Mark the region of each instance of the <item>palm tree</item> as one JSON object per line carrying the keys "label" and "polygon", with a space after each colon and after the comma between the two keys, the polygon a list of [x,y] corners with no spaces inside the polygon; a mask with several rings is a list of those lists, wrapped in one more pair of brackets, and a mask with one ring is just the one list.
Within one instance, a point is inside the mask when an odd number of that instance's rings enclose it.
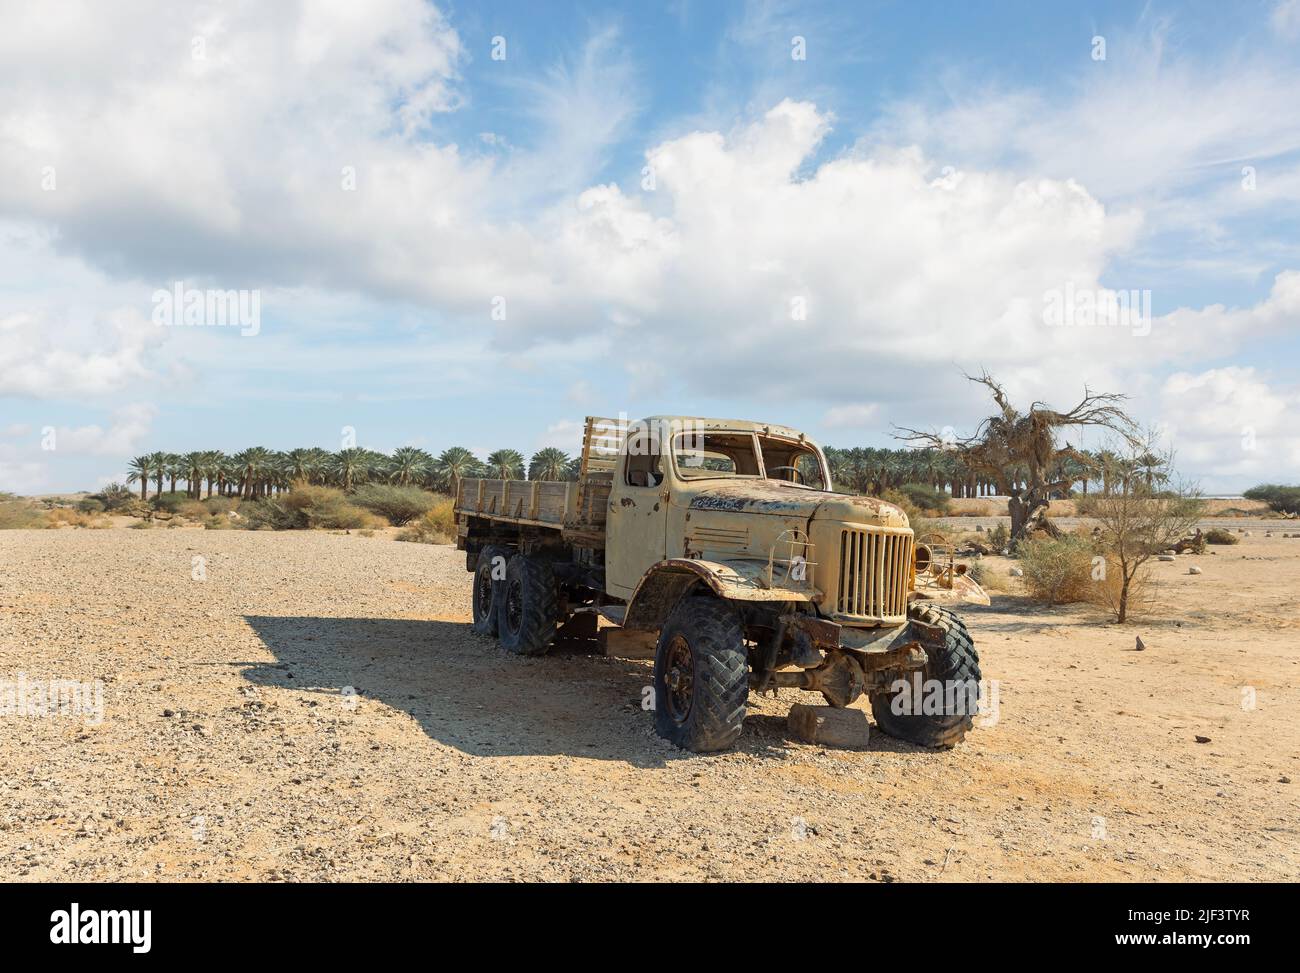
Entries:
{"label": "palm tree", "polygon": [[335,480],[344,491],[350,492],[357,485],[364,482],[369,478],[373,461],[370,451],[356,447],[341,450],[332,456],[330,468]]}
{"label": "palm tree", "polygon": [[562,480],[566,479],[570,459],[564,451],[554,447],[548,447],[540,450],[533,455],[529,467],[529,480]]}
{"label": "palm tree", "polygon": [[285,454],[285,465],[288,476],[291,481],[311,482],[322,473],[322,464],[318,449],[299,448],[292,450]]}
{"label": "palm tree", "polygon": [[184,459],[180,454],[168,453],[165,460],[165,471],[169,481],[169,492],[175,493],[178,479],[182,477],[185,472]]}
{"label": "palm tree", "polygon": [[521,453],[513,449],[499,449],[490,454],[487,459],[487,466],[492,476],[501,479],[522,479],[524,475],[525,460]]}
{"label": "palm tree", "polygon": [[160,496],[163,491],[163,482],[167,467],[169,454],[163,451],[156,451],[150,455],[151,464],[156,487],[156,496]]}
{"label": "palm tree", "polygon": [[194,499],[201,499],[202,475],[205,454],[200,451],[190,451],[180,458],[184,477],[187,483],[187,495]]}
{"label": "palm tree", "polygon": [[463,447],[450,447],[442,452],[434,463],[432,480],[436,489],[454,495],[458,489],[459,481],[465,477],[474,475],[480,468],[479,462],[469,450]]}
{"label": "palm tree", "polygon": [[147,500],[148,483],[153,470],[153,454],[146,454],[133,458],[129,465],[128,483],[140,482],[141,486],[141,501]]}
{"label": "palm tree", "polygon": [[416,447],[404,446],[395,450],[388,464],[388,474],[390,481],[402,486],[408,486],[424,481],[433,465],[433,458],[424,450]]}

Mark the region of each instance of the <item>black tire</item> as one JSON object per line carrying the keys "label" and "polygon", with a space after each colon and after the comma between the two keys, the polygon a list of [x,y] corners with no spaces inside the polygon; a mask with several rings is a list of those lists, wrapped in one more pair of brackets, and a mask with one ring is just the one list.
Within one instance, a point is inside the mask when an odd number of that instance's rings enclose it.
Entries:
{"label": "black tire", "polygon": [[[900,694],[888,690],[870,695],[872,713],[879,728],[890,736],[929,748],[950,748],[960,742],[973,725],[973,701],[977,701],[981,676],[977,651],[963,622],[951,611],[923,601],[909,608],[909,617],[943,630],[943,639],[932,639],[929,635],[918,632],[917,637],[927,653],[928,663],[919,672],[924,686],[937,679],[944,687],[955,686],[958,690],[951,699],[944,693],[944,712],[935,714],[916,713],[914,704],[912,713],[895,713],[895,701],[903,702]],[[911,704],[917,702],[914,673],[907,673]]]}
{"label": "black tire", "polygon": [[551,645],[557,630],[558,620],[557,587],[552,568],[548,562],[523,555],[515,555],[509,560],[498,603],[498,638],[501,645],[514,654],[531,656],[545,653]]}
{"label": "black tire", "polygon": [[696,752],[711,752],[730,748],[740,735],[745,714],[749,687],[748,658],[739,617],[727,603],[703,596],[682,599],[661,631],[654,664],[655,732],[679,747]]}
{"label": "black tire", "polygon": [[504,579],[493,579],[494,558],[500,557],[504,558],[508,557],[508,550],[497,546],[486,546],[479,553],[473,576],[472,611],[473,618],[472,627],[475,633],[495,638],[498,631],[498,617],[497,608],[498,596],[504,585]]}

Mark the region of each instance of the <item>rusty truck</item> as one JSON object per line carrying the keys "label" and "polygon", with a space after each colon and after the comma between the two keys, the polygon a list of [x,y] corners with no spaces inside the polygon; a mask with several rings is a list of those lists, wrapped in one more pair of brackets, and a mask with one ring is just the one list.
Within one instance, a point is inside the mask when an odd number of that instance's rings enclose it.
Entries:
{"label": "rusty truck", "polygon": [[[957,600],[988,602],[981,589],[938,543],[918,543],[903,509],[878,499],[833,491],[827,459],[819,446],[798,430],[769,423],[657,415],[641,421],[587,417],[577,478],[570,481],[464,478],[456,485],[457,544],[472,575],[472,628],[520,656],[544,654],[563,630],[601,638],[612,655],[652,658],[655,731],[680,747],[701,753],[726,749],[739,738],[750,693],[791,687],[817,693],[831,706],[844,708],[866,694],[876,725],[887,734],[933,748],[954,746],[971,727],[980,679],[978,654],[964,622],[945,605]],[[919,705],[922,686],[931,705]]]}

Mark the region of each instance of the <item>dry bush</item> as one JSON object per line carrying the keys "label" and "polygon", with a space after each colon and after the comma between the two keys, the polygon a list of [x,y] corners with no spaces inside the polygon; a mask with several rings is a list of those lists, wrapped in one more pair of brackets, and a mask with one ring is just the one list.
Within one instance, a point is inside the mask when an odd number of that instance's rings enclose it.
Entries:
{"label": "dry bush", "polygon": [[953,511],[953,515],[961,517],[978,517],[982,518],[998,515],[992,503],[965,503]]}
{"label": "dry bush", "polygon": [[74,508],[54,508],[45,513],[46,526],[53,528],[65,526],[78,527],[90,527],[96,525],[99,519]]}
{"label": "dry bush", "polygon": [[1001,592],[1006,591],[1008,586],[1005,577],[980,559],[971,563],[968,573],[969,577],[987,591]]}
{"label": "dry bush", "polygon": [[46,526],[46,514],[27,501],[17,499],[0,501],[0,529],[38,529]]}
{"label": "dry bush", "polygon": [[1091,545],[1080,538],[1068,536],[1059,539],[1035,538],[1017,545],[1026,589],[1030,596],[1051,605],[1087,601],[1092,596],[1093,580],[1093,550]]}
{"label": "dry bush", "polygon": [[349,503],[343,492],[333,488],[299,483],[287,494],[264,498],[242,506],[240,512],[246,519],[249,529],[291,530],[296,529],[330,529],[347,530],[368,527],[381,527],[387,525],[382,519]]}
{"label": "dry bush", "polygon": [[[1098,580],[1092,583],[1088,600],[1099,607],[1117,615],[1123,594],[1123,574],[1120,564],[1111,556],[1106,556],[1104,575]],[[1149,562],[1138,567],[1130,581],[1125,615],[1143,617],[1152,614],[1156,605],[1157,584],[1152,577]]]}
{"label": "dry bush", "polygon": [[1203,536],[1205,543],[1219,545],[1234,545],[1240,543],[1240,538],[1225,529],[1219,528],[1214,528],[1205,532]]}
{"label": "dry bush", "polygon": [[456,527],[452,497],[439,497],[433,508],[397,535],[398,540],[421,543],[440,544],[452,543],[456,535]]}

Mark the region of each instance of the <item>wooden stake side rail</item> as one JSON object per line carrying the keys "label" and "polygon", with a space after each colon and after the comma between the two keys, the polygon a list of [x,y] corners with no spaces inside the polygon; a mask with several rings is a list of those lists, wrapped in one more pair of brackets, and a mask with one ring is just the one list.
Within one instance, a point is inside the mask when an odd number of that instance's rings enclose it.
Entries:
{"label": "wooden stake side rail", "polygon": [[[454,508],[458,522],[470,516],[522,525],[548,527],[579,534],[588,545],[595,539],[603,536],[609,483],[595,480],[586,484],[587,490],[580,491],[580,483],[573,481],[537,481],[476,478],[463,478],[458,485]],[[585,517],[580,515],[579,501],[581,491],[594,509],[587,509]]]}

